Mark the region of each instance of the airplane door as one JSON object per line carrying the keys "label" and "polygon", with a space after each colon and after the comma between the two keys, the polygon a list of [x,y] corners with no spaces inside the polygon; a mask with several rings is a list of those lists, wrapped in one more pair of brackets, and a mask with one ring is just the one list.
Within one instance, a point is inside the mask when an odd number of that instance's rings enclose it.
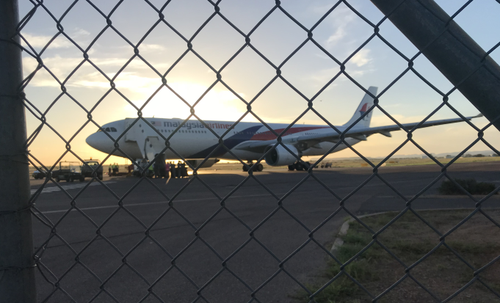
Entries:
{"label": "airplane door", "polygon": [[164,142],[157,137],[158,136],[148,136],[145,141],[144,149],[144,153],[146,157],[150,161],[154,159],[155,155],[161,152],[165,146]]}
{"label": "airplane door", "polygon": [[[139,142],[137,134],[138,130],[140,132],[138,129],[138,124],[136,123],[136,124],[126,132],[124,138],[126,142],[134,141]],[[123,129],[126,129],[133,123],[135,119],[126,119],[125,122],[125,128]]]}

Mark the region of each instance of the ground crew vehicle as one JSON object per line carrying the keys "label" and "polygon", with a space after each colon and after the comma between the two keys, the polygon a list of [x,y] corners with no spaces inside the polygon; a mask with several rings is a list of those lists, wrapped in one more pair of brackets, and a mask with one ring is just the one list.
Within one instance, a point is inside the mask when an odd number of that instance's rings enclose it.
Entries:
{"label": "ground crew vehicle", "polygon": [[93,177],[94,172],[95,172],[98,179],[101,180],[103,179],[103,167],[99,165],[99,161],[90,159],[88,160],[84,160],[83,164],[81,167],[81,173],[83,177],[83,178],[82,182],[86,177]]}
{"label": "ground crew vehicle", "polygon": [[59,164],[59,169],[55,170],[52,171],[52,177],[58,182],[62,181],[60,180],[64,180],[67,182],[72,182],[75,180],[84,181],[84,178],[81,172],[81,170],[80,163],[76,161],[61,161]]}
{"label": "ground crew vehicle", "polygon": [[46,172],[41,171],[37,170],[36,170],[32,173],[32,177],[35,179],[42,179],[46,177]]}

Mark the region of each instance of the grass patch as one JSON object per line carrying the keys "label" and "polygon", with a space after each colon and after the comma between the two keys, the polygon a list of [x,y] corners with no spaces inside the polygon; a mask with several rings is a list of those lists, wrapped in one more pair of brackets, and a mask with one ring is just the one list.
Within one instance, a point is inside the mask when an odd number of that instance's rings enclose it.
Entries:
{"label": "grass patch", "polygon": [[[500,288],[500,260],[484,268],[482,268],[500,255],[500,228],[480,213],[475,214],[465,223],[445,238],[446,247],[440,241],[440,235],[424,223],[414,213],[408,212],[402,216],[390,226],[384,226],[398,214],[390,213],[362,218],[363,223],[375,232],[385,228],[374,240],[371,232],[357,222],[351,223],[349,230],[342,238],[344,243],[334,254],[339,262],[330,258],[326,269],[321,273],[316,282],[306,285],[308,291],[302,291],[293,297],[300,302],[316,302],[320,303],[343,302],[369,302],[402,279],[403,281],[381,297],[377,302],[425,302],[434,300],[427,291],[431,292],[442,301],[470,282],[474,282],[451,302],[477,302],[478,297],[483,302],[500,302],[498,295]],[[436,211],[418,213],[441,234],[445,233],[470,214],[470,211]],[[496,222],[500,222],[500,210],[487,212]],[[476,281],[475,277],[480,278],[481,282]],[[419,286],[413,279],[419,281]],[[412,278],[407,277],[408,272]]]}
{"label": "grass patch", "polygon": [[[451,195],[463,195],[467,194],[463,190],[467,191],[469,194],[476,195],[487,195],[494,191],[496,187],[493,183],[483,182],[477,182],[475,179],[472,178],[468,179],[454,179],[454,182],[448,180],[444,180],[441,184],[438,190],[440,194]],[[463,189],[459,188],[462,187]]]}
{"label": "grass patch", "polygon": [[[389,159],[383,163],[383,165],[396,167],[399,166],[432,165],[436,165],[436,162],[430,159],[426,158],[395,158],[393,159]],[[340,168],[363,167],[371,167],[364,160],[358,159],[346,159],[330,158],[323,161],[331,163],[332,168]],[[465,158],[463,157],[458,159],[453,163],[478,163],[493,162],[500,161],[500,157],[471,157]],[[377,165],[384,160],[380,158],[369,158],[369,160],[372,164]],[[439,157],[435,159],[437,159],[440,163],[445,164],[449,163],[453,159],[442,158],[444,157]],[[321,168],[317,169],[321,171]]]}

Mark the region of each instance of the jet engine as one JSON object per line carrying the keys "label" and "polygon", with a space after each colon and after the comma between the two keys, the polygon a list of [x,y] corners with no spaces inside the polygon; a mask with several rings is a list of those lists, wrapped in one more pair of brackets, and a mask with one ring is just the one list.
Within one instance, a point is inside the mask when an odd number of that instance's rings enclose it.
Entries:
{"label": "jet engine", "polygon": [[[265,156],[265,160],[268,165],[275,166],[291,165],[297,161],[297,157],[301,157],[298,151],[294,146],[290,145],[285,145],[289,150],[295,154],[292,154],[286,149],[281,145],[278,145],[269,153]],[[266,150],[266,152],[273,148],[270,145]]]}

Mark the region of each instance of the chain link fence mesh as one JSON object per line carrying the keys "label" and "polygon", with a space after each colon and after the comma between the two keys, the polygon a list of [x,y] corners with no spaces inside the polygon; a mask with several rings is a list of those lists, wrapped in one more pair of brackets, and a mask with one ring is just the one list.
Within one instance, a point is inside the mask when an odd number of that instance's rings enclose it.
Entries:
{"label": "chain link fence mesh", "polygon": [[[251,169],[244,177],[221,186],[213,176],[198,173],[201,165],[189,165],[194,174],[183,183],[165,190],[163,185],[145,177],[133,179],[125,191],[116,188],[114,183],[94,177],[74,191],[49,177],[31,195],[32,212],[35,219],[35,258],[37,266],[38,301],[44,302],[285,302],[294,300],[292,290],[302,290],[310,302],[323,302],[322,292],[345,277],[354,282],[366,301],[382,300],[405,283],[415,283],[429,301],[446,302],[460,297],[475,285],[485,288],[494,300],[500,300],[499,285],[489,281],[482,273],[498,268],[498,246],[489,263],[478,265],[462,256],[446,239],[475,217],[486,217],[492,229],[500,230],[499,222],[486,206],[494,205],[498,187],[488,195],[479,197],[466,192],[472,209],[447,232],[435,226],[414,205],[446,178],[454,182],[453,165],[478,144],[484,144],[493,154],[500,155],[494,143],[491,123],[479,128],[473,120],[465,123],[477,138],[463,142],[463,150],[445,163],[422,145],[413,130],[404,130],[405,135],[381,160],[373,161],[355,146],[349,146],[350,151],[373,170],[365,179],[340,180],[317,172],[316,167],[328,154],[322,155],[306,173],[294,175],[288,184],[275,184]],[[398,125],[400,117],[384,104],[384,97],[403,91],[413,82],[441,98],[422,120],[427,120],[443,109],[464,118],[459,105],[448,100],[459,95],[454,86],[438,85],[432,81],[442,81],[436,73],[424,74],[417,66],[427,64],[421,52],[392,38],[398,34],[383,15],[372,14],[356,1],[322,1],[314,20],[302,17],[288,1],[268,1],[264,3],[220,1],[32,1],[21,1],[23,14],[18,28],[24,55],[24,88],[29,132],[29,161],[34,168],[49,175],[61,161],[71,157],[83,162],[85,157],[77,150],[87,135],[117,117],[114,112],[115,107],[125,106],[135,114],[135,120],[124,133],[138,123],[152,125],[146,118],[156,111],[156,100],[166,95],[177,97],[161,109],[181,108],[183,124],[192,118],[203,123],[211,136],[221,142],[230,135],[230,130],[221,136],[206,124],[202,112],[211,106],[206,97],[220,88],[235,96],[240,114],[236,124],[250,117],[269,127],[273,114],[262,109],[270,93],[276,91],[290,100],[286,107],[291,127],[310,117],[335,129],[321,102],[336,85],[347,86],[351,91],[366,92],[369,84],[362,78],[363,68],[360,63],[371,44],[384,45],[389,80],[377,95],[375,105],[368,111],[379,111]],[[435,233],[436,243],[416,260],[409,262],[397,255],[379,239],[396,221],[409,212]],[[380,172],[407,145],[413,146],[434,162],[431,178],[410,194],[389,176]],[[375,246],[379,247],[404,269],[404,273],[394,279],[382,290],[374,290],[357,279],[345,268]],[[443,246],[471,272],[461,287],[444,295],[437,293],[433,278],[413,274]],[[398,212],[380,229],[372,229],[350,204],[358,197],[365,198],[375,186],[398,200]],[[346,217],[358,222],[373,239],[360,249],[345,263],[330,249],[335,231]],[[363,30],[362,42],[348,46],[349,53],[344,55],[334,47],[328,48],[320,31],[332,19],[345,15],[357,20],[356,26]],[[318,64],[329,67],[323,84],[313,88],[303,85],[293,70],[302,67],[296,62],[309,60],[314,71]],[[331,276],[318,287],[313,287],[304,266],[321,266],[325,260],[340,264],[340,272]],[[195,98],[188,97],[171,79],[187,77],[189,68],[197,71],[205,85]],[[61,190],[52,198],[61,208],[49,212],[39,202],[49,184]],[[101,207],[86,207],[80,201],[88,198],[87,189],[97,187],[100,198],[113,202]],[[145,89],[144,79],[133,77],[136,69],[142,72],[152,88],[140,102],[127,88]],[[455,8],[451,18],[458,20],[477,4],[477,0],[463,2]],[[202,193],[209,209],[202,213],[189,203],[192,193]],[[36,152],[49,148],[56,160],[48,163]],[[238,206],[239,199],[255,195],[255,203],[244,208]],[[38,36],[29,33],[42,26],[50,29],[50,35]],[[328,207],[311,203],[315,196],[326,196]],[[305,220],[310,210],[321,214],[315,224]],[[181,125],[171,134],[157,133],[166,142],[181,131]],[[485,52],[493,56],[500,42],[498,38]],[[165,145],[164,151],[169,150],[184,160],[176,146]],[[241,5],[239,16],[230,14],[232,5]],[[153,194],[152,201],[141,201],[143,191]],[[155,218],[146,215],[148,208],[157,205]],[[346,28],[336,23],[339,28],[332,40],[340,37]],[[134,161],[115,143],[115,149]],[[54,142],[52,146],[44,146],[48,137]],[[101,163],[114,160],[108,154]],[[288,203],[293,197],[304,203]],[[284,240],[287,244],[286,250],[279,247]],[[228,225],[233,230],[220,233]],[[281,230],[271,228],[275,221]],[[245,82],[249,87],[240,95]],[[243,61],[253,62],[249,68]],[[231,153],[230,147],[220,146]],[[187,233],[189,238],[177,237]]]}

